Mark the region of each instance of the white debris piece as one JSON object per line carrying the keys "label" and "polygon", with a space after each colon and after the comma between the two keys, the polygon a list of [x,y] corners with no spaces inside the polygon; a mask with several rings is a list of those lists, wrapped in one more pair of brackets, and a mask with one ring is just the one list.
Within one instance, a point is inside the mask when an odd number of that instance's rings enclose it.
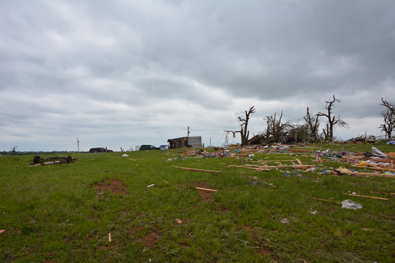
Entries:
{"label": "white debris piece", "polygon": [[351,200],[347,199],[348,200],[345,200],[341,202],[342,204],[342,208],[351,209],[358,210],[356,209],[361,209],[362,207],[362,205],[355,202]]}

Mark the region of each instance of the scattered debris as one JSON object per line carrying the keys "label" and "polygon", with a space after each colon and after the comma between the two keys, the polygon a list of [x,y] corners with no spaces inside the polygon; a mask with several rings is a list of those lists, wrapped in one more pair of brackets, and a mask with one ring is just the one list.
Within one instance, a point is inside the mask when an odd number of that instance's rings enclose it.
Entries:
{"label": "scattered debris", "polygon": [[130,156],[126,154],[122,154],[122,157],[128,157]]}
{"label": "scattered debris", "polygon": [[314,215],[318,212],[316,211],[311,211],[310,213]]}
{"label": "scattered debris", "polygon": [[375,229],[371,228],[367,228],[363,227],[362,229],[365,231],[372,231]]}
{"label": "scattered debris", "polygon": [[362,207],[362,205],[355,202],[351,200],[348,199],[341,202],[342,205],[342,208],[349,209],[355,209],[353,210],[361,209]]}
{"label": "scattered debris", "polygon": [[109,235],[109,242],[113,241],[112,240],[111,237],[111,233],[107,234]]}
{"label": "scattered debris", "polygon": [[290,221],[286,218],[285,218],[281,220],[281,223],[286,224],[290,224]]}
{"label": "scattered debris", "polygon": [[169,184],[169,182],[163,179],[162,180],[168,184]]}
{"label": "scattered debris", "polygon": [[155,185],[153,184],[149,185],[148,184],[147,188],[153,187]]}
{"label": "scattered debris", "polygon": [[176,221],[178,224],[182,224],[183,222],[179,219],[177,217]]}
{"label": "scattered debris", "polygon": [[387,157],[387,155],[382,152],[375,147],[372,147],[372,149],[373,155],[381,157]]}
{"label": "scattered debris", "polygon": [[0,230],[0,234],[2,234],[6,232],[6,230]]}

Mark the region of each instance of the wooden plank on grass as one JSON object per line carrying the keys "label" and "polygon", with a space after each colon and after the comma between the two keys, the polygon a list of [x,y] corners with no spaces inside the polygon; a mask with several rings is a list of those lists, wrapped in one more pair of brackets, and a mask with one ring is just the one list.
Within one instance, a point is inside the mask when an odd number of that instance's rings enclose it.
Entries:
{"label": "wooden plank on grass", "polygon": [[380,200],[390,200],[387,198],[383,198],[370,196],[360,195],[354,194],[350,194],[344,193],[345,195],[354,196],[368,198]]}
{"label": "wooden plank on grass", "polygon": [[333,201],[332,201],[324,199],[312,197],[309,197],[316,200],[318,200],[328,202],[335,202]]}
{"label": "wooden plank on grass", "polygon": [[212,192],[217,192],[217,190],[213,189],[202,188],[200,187],[194,187],[198,190]]}
{"label": "wooden plank on grass", "polygon": [[281,168],[287,168],[304,169],[312,167],[316,167],[316,165],[280,165],[276,166],[270,166],[264,167],[268,169]]}
{"label": "wooden plank on grass", "polygon": [[[316,167],[316,165],[278,165],[276,166],[255,166],[255,167],[263,170],[279,168],[291,168],[300,169],[304,169],[312,167]],[[245,165],[229,165],[227,166],[238,167],[247,168],[247,166]]]}
{"label": "wooden plank on grass", "polygon": [[199,169],[189,168],[185,167],[173,166],[173,167],[185,170],[194,171],[202,172],[217,173],[221,173],[222,175],[222,172],[220,171],[207,170]]}
{"label": "wooden plank on grass", "polygon": [[[375,170],[379,170],[386,171],[395,172],[395,169],[390,168],[386,168],[374,166],[366,166],[366,168]],[[354,165],[352,167],[358,168],[362,168],[364,166],[360,166]]]}
{"label": "wooden plank on grass", "polygon": [[341,173],[348,174],[356,175],[367,176],[373,176],[382,177],[395,178],[395,175],[387,174],[382,174],[372,173],[356,172],[349,171],[347,172],[343,172]]}

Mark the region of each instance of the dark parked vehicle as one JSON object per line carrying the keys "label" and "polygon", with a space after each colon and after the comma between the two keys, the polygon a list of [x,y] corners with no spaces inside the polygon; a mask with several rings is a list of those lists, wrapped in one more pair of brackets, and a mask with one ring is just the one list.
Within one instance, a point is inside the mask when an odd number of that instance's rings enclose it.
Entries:
{"label": "dark parked vehicle", "polygon": [[152,145],[141,145],[139,149],[140,151],[147,150],[159,150],[161,149]]}
{"label": "dark parked vehicle", "polygon": [[111,150],[107,149],[103,147],[98,147],[96,148],[91,148],[89,152],[91,153],[100,152],[114,152]]}

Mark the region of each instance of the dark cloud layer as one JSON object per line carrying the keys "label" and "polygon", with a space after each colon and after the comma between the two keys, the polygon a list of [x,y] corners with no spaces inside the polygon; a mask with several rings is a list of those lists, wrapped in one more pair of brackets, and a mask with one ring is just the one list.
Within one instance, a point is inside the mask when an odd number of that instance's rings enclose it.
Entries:
{"label": "dark cloud layer", "polygon": [[17,144],[21,150],[75,150],[75,137],[81,137],[87,151],[89,147],[105,145],[116,149],[146,143],[164,144],[168,138],[186,135],[186,126],[193,126],[194,135],[202,135],[206,143],[211,136],[219,145],[223,128],[236,129],[235,113],[254,105],[258,109],[251,123],[251,133],[257,133],[265,129],[262,117],[284,110],[284,118],[295,122],[302,120],[307,106],[321,111],[334,94],[342,101],[336,105],[335,111],[350,123],[350,129],[336,131],[344,139],[366,132],[379,134],[380,113],[383,108],[379,105],[381,96],[395,102],[395,15],[395,2],[391,1],[124,1],[0,1],[0,58],[0,150],[8,150]]}

